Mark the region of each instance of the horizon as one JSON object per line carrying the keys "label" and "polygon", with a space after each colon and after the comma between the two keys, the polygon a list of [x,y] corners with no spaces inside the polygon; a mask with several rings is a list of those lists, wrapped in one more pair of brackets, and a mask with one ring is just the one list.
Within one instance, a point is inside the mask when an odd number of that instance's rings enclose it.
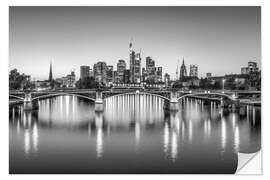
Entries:
{"label": "horizon", "polygon": [[[213,76],[221,76],[227,74],[240,74],[242,67],[246,67],[249,61],[256,61],[261,70],[261,32],[260,7],[10,7],[10,28],[9,39],[10,43],[9,54],[9,70],[16,68],[20,72],[31,76],[31,79],[42,80],[48,79],[50,62],[51,60],[54,79],[69,74],[71,70],[75,68],[76,79],[79,79],[80,66],[85,65],[92,67],[97,61],[104,61],[109,65],[113,65],[115,70],[119,59],[125,60],[129,70],[129,43],[132,38],[136,53],[142,48],[142,58],[141,67],[145,67],[145,59],[148,55],[154,59],[157,67],[162,66],[162,75],[168,73],[174,80],[178,59],[180,68],[184,56],[188,73],[190,64],[196,64],[198,68],[198,77],[205,77],[207,72],[211,72]],[[39,67],[45,68],[32,68]]]}

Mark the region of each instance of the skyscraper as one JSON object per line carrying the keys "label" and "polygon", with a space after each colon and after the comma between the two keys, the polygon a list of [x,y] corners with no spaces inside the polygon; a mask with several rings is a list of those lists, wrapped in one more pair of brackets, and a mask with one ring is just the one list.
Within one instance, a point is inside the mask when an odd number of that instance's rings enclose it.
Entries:
{"label": "skyscraper", "polygon": [[134,71],[135,73],[135,51],[133,51],[133,47],[132,42],[130,42],[129,47],[130,64],[130,82],[133,83],[135,82]]}
{"label": "skyscraper", "polygon": [[52,63],[50,63],[49,77],[48,81],[51,82],[53,81],[52,68]]}
{"label": "skyscraper", "polygon": [[107,83],[112,83],[113,81],[113,66],[112,65],[108,65],[107,68],[106,73]]}
{"label": "skyscraper", "polygon": [[187,72],[186,67],[184,63],[184,57],[182,63],[180,70],[180,80],[187,76]]}
{"label": "skyscraper", "polygon": [[155,72],[156,70],[155,65],[155,61],[149,56],[147,57],[146,58],[146,75],[147,73],[146,77],[146,81],[147,80],[150,82],[155,82],[155,78],[156,72]]}
{"label": "skyscraper", "polygon": [[129,45],[130,61],[130,82],[133,83],[140,83],[141,79],[141,54],[139,53],[136,54],[134,50],[133,49],[133,45],[131,41]]}
{"label": "skyscraper", "polygon": [[162,80],[162,67],[158,67],[156,72],[157,78],[156,76],[156,81],[161,82]]}
{"label": "skyscraper", "polygon": [[164,78],[165,85],[168,86],[169,84],[170,79],[170,75],[167,73],[165,73]]}
{"label": "skyscraper", "polygon": [[98,61],[95,65],[94,63],[94,77],[97,82],[105,84],[107,83],[107,67],[106,62],[99,61],[99,63]]}
{"label": "skyscraper", "polygon": [[144,68],[142,68],[142,82],[145,82],[146,81],[147,73],[146,69]]}
{"label": "skyscraper", "polygon": [[138,52],[135,56],[134,72],[134,82],[136,83],[140,83],[141,81],[141,54],[139,53]]}
{"label": "skyscraper", "polygon": [[194,77],[198,77],[198,66],[196,65],[190,65],[190,72],[189,76]]}
{"label": "skyscraper", "polygon": [[131,70],[127,69],[125,70],[124,71],[124,83],[127,83],[125,84],[130,83],[130,71]]}
{"label": "skyscraper", "polygon": [[118,78],[116,79],[118,79],[118,83],[124,83],[124,71],[126,68],[126,62],[123,60],[119,60],[117,64],[117,74]]}
{"label": "skyscraper", "polygon": [[80,79],[83,79],[90,76],[90,67],[88,66],[80,66]]}

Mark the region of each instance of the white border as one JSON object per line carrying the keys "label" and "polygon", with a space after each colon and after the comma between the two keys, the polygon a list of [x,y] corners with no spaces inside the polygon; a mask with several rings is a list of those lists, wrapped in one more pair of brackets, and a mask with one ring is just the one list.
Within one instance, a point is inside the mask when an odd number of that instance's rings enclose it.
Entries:
{"label": "white border", "polygon": [[[0,102],[1,122],[0,126],[1,140],[2,145],[0,149],[1,160],[0,165],[1,179],[11,178],[32,179],[40,178],[38,179],[57,178],[74,179],[78,175],[63,175],[64,177],[56,175],[49,176],[31,175],[8,175],[8,161],[9,157],[8,152],[8,103],[8,45],[8,6],[15,5],[34,6],[46,5],[49,6],[80,6],[89,5],[87,6],[95,5],[106,6],[111,5],[115,6],[122,5],[137,5],[171,6],[175,5],[184,6],[258,6],[262,6],[262,74],[263,80],[262,84],[263,92],[262,125],[262,139],[263,151],[268,153],[262,153],[263,161],[263,167],[267,168],[266,162],[270,160],[269,155],[269,140],[264,141],[265,137],[270,137],[268,127],[270,128],[270,120],[267,116],[267,111],[266,107],[270,107],[270,106],[266,99],[270,100],[270,95],[264,92],[270,92],[270,86],[267,80],[268,76],[270,79],[270,71],[266,68],[270,67],[269,60],[270,62],[269,51],[270,46],[269,42],[270,38],[269,36],[270,30],[269,21],[270,14],[269,1],[255,0],[181,0],[183,1],[175,0],[158,1],[154,0],[116,0],[112,1],[100,0],[91,1],[87,0],[73,0],[67,1],[61,0],[55,1],[57,0],[15,0],[11,1],[5,0],[1,0],[0,13],[1,30],[0,37],[0,71],[1,75]],[[227,178],[241,178],[245,179],[254,178],[270,179],[268,171],[263,171],[263,176],[232,176],[208,175],[180,175],[182,176],[174,175],[140,175],[136,176],[120,175],[91,175],[90,177],[86,175],[80,175],[77,177],[83,179],[96,178],[134,179],[141,178],[146,179],[153,178],[157,179],[170,178],[174,179],[185,178],[191,179],[195,178],[206,179]]]}

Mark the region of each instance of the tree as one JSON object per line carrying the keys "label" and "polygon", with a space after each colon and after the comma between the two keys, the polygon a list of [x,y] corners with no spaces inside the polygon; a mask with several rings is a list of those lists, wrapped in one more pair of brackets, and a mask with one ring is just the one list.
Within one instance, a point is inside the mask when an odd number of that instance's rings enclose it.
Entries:
{"label": "tree", "polygon": [[172,86],[172,88],[183,88],[182,82],[179,80],[177,80]]}
{"label": "tree", "polygon": [[10,71],[9,76],[9,89],[24,89],[33,87],[33,86],[30,81],[30,77],[29,75],[21,74],[19,73],[17,69],[14,69]]}
{"label": "tree", "polygon": [[76,83],[76,87],[80,89],[84,89],[97,88],[98,86],[98,81],[97,83],[93,77],[87,77],[83,79],[79,79]]}

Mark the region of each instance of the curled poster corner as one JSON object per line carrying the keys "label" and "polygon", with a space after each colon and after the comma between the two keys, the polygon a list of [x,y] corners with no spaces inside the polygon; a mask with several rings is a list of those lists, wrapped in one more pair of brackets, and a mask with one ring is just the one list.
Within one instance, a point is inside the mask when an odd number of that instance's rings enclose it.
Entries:
{"label": "curled poster corner", "polygon": [[254,153],[238,153],[238,164],[236,172],[236,174],[241,175],[249,175],[247,174],[254,175],[258,175],[262,174],[261,163],[261,151]]}

